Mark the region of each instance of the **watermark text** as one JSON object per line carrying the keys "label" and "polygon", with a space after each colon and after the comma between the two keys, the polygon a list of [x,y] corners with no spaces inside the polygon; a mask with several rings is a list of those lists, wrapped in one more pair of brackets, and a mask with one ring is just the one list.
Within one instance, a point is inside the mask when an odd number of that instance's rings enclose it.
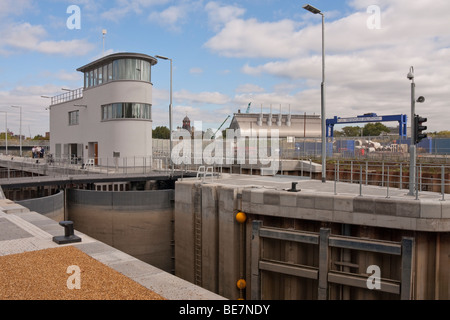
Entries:
{"label": "watermark text", "polygon": [[77,29],[81,29],[81,11],[79,6],[75,5],[71,5],[67,8],[66,12],[67,14],[71,14],[68,18],[66,22],[66,25],[68,29],[72,30]]}
{"label": "watermark text", "polygon": [[274,129],[270,130],[264,129],[254,130],[251,134],[240,132],[242,130],[226,129],[226,138],[216,137],[203,133],[201,129],[201,122],[195,122],[195,130],[193,134],[187,130],[181,129],[174,132],[172,136],[173,140],[177,142],[174,146],[171,153],[171,160],[176,165],[187,165],[196,164],[217,165],[244,164],[268,166],[268,171],[278,172],[279,164],[279,129]]}
{"label": "watermark text", "polygon": [[366,272],[370,275],[367,280],[366,282],[368,289],[373,290],[375,289],[380,290],[381,288],[381,270],[379,266],[375,265],[369,265]]}
{"label": "watermark text", "polygon": [[367,9],[367,13],[371,14],[368,18],[366,24],[367,24],[367,28],[371,30],[377,29],[381,29],[381,10],[379,6],[377,5],[370,5]]}
{"label": "watermark text", "polygon": [[67,268],[66,273],[70,274],[70,275],[67,280],[66,284],[68,289],[72,290],[75,289],[81,289],[81,271],[79,267],[80,266],[72,265]]}

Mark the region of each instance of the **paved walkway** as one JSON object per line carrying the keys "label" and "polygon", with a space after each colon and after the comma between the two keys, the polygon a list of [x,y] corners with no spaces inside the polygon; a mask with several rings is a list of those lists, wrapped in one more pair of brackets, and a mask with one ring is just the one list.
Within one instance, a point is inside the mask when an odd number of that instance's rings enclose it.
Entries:
{"label": "paved walkway", "polygon": [[[92,238],[75,230],[75,234],[81,238],[81,242],[66,245],[72,245],[104,264],[128,277],[169,300],[220,300],[224,298],[141,261],[125,253]],[[59,236],[64,235],[64,228],[59,223],[40,214],[29,210],[7,199],[0,199],[0,256],[8,255],[62,246],[53,242],[53,236]]]}

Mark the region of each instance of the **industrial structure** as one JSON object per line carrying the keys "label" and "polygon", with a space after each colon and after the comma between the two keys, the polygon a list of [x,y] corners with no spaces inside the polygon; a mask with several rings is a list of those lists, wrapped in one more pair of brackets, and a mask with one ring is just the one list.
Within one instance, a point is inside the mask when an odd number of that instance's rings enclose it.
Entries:
{"label": "industrial structure", "polygon": [[278,137],[287,139],[301,137],[321,137],[320,116],[316,115],[283,114],[280,112],[279,114],[265,113],[234,113],[233,118],[228,129],[240,130],[240,134],[247,137],[254,136],[261,136],[262,129],[265,131],[267,136],[271,136],[272,130],[277,130]]}
{"label": "industrial structure", "polygon": [[369,113],[355,117],[342,118],[336,116],[333,118],[326,120],[326,128],[327,126],[326,135],[328,137],[334,137],[334,125],[341,124],[359,123],[378,122],[390,122],[394,121],[398,122],[398,126],[399,130],[398,135],[401,137],[407,137],[407,115],[402,114],[398,115],[389,115],[379,116],[374,113]]}

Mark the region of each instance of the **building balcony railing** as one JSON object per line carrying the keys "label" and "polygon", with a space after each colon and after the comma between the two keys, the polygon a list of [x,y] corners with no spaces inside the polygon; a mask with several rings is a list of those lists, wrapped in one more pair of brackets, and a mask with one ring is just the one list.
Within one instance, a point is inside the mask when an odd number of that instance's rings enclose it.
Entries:
{"label": "building balcony railing", "polygon": [[77,88],[79,89],[72,90],[62,94],[55,96],[51,98],[51,105],[62,103],[73,100],[78,99],[83,97],[83,88]]}

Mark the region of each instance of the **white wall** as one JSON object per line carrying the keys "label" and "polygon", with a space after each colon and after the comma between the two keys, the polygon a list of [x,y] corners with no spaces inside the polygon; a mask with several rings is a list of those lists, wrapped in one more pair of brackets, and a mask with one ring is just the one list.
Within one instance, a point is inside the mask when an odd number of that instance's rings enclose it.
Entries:
{"label": "white wall", "polygon": [[[51,106],[50,115],[50,141],[51,153],[56,153],[55,144],[61,144],[62,153],[64,153],[64,144],[83,144],[83,156],[86,160],[90,151],[86,148],[90,142],[98,142],[98,157],[102,159],[102,163],[106,163],[107,156],[112,161],[113,152],[120,152],[120,157],[150,157],[152,153],[152,121],[140,119],[121,119],[106,121],[101,121],[101,106],[110,103],[130,102],[152,104],[152,84],[147,82],[126,80],[111,82],[84,90],[83,98]],[[68,126],[68,113],[75,110],[79,110],[79,125]],[[88,105],[86,107],[73,105]]]}

